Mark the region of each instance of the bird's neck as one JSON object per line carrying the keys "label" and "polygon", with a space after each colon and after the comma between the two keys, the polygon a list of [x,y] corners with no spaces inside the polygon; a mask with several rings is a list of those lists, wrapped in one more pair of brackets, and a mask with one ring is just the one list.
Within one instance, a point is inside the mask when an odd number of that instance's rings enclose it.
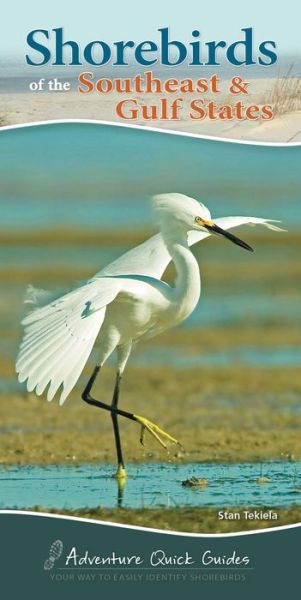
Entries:
{"label": "bird's neck", "polygon": [[187,236],[187,231],[179,225],[169,229],[162,228],[162,235],[166,246],[174,263],[176,271],[176,280],[174,288],[174,304],[179,313],[179,317],[184,319],[193,311],[199,299],[201,290],[201,282],[198,264],[188,245]]}

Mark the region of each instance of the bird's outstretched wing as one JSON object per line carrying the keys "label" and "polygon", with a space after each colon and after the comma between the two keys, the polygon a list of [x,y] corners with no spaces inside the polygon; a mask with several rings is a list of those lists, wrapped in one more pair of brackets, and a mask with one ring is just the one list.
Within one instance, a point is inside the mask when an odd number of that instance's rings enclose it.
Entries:
{"label": "bird's outstretched wing", "polygon": [[[161,279],[161,278],[171,259],[170,255],[165,245],[161,234],[160,233],[153,236],[143,243],[130,250],[114,261],[97,273],[97,276],[131,274],[140,275],[144,275]],[[226,230],[245,225],[261,225],[276,231],[284,231],[275,224],[279,221],[253,217],[244,217],[234,216],[214,219],[216,224]],[[193,230],[188,233],[188,244],[191,246],[204,239],[210,237],[211,233]]]}
{"label": "bird's outstretched wing", "polygon": [[[75,290],[64,295],[40,308],[34,310],[23,319],[24,335],[17,359],[16,368],[20,382],[27,381],[27,391],[35,391],[40,396],[49,385],[47,399],[51,401],[58,390],[62,386],[60,402],[62,404],[76,383],[88,359],[105,317],[106,306],[115,299],[122,287],[122,279],[116,275],[142,275],[160,279],[171,259],[163,241],[161,234],[157,234],[142,244],[132,249],[113,262],[84,285]],[[262,225],[275,230],[279,230],[273,221],[252,217],[226,217],[214,220],[221,228],[228,229],[246,224]],[[210,236],[207,232],[190,231],[188,235],[188,242],[190,246]]]}
{"label": "bird's outstretched wing", "polygon": [[27,381],[27,388],[29,392],[35,390],[38,395],[42,394],[50,383],[47,395],[49,402],[53,398],[58,389],[63,386],[59,404],[62,404],[76,383],[87,361],[105,317],[106,306],[118,295],[122,283],[117,277],[93,279],[77,289],[40,308],[34,310],[23,319],[24,335],[17,358],[16,367],[20,382]]}

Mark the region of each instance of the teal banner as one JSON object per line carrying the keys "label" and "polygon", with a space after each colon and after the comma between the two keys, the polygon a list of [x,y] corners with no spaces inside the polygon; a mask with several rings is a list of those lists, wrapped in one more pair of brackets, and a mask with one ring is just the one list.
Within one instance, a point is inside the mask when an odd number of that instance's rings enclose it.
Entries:
{"label": "teal banner", "polygon": [[165,594],[175,599],[182,598],[184,594],[193,594],[206,599],[248,599],[261,598],[269,590],[268,596],[274,599],[283,598],[289,588],[297,590],[299,585],[301,530],[299,525],[245,534],[201,535],[197,534],[191,535],[132,528],[127,526],[42,514],[2,511],[0,515],[1,531],[1,585],[3,597],[20,598],[24,596],[38,598],[117,598],[124,594],[127,598],[153,598],[155,594],[162,599]]}

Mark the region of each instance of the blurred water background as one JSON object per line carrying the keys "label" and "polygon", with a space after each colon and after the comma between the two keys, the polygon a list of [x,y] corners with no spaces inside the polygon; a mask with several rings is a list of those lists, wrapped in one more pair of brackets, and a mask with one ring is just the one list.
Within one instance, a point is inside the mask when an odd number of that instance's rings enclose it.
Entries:
{"label": "blurred water background", "polygon": [[[152,233],[154,228],[149,197],[154,193],[174,191],[185,193],[205,202],[214,216],[235,215],[252,215],[281,220],[288,232],[279,234],[267,230],[245,228],[243,237],[255,246],[256,254],[250,255],[220,239],[212,239],[195,246],[203,278],[203,291],[201,301],[192,316],[183,324],[183,328],[222,327],[236,327],[247,323],[257,327],[270,324],[294,327],[301,323],[300,289],[296,282],[300,270],[301,180],[300,158],[301,147],[270,147],[197,139],[141,130],[100,125],[78,124],[57,124],[2,131],[0,137],[0,221],[1,335],[0,352],[8,357],[15,353],[24,293],[28,283],[47,288],[63,288],[92,275],[103,266]],[[206,364],[218,365],[237,361],[261,365],[301,364],[300,348],[287,345],[270,349],[244,347],[243,338],[239,348],[226,354],[218,350],[205,353],[200,338],[200,351],[189,356],[176,348],[169,352],[163,344],[159,351],[141,350],[134,360],[137,365],[160,362],[178,366]]]}
{"label": "blurred water background", "polygon": [[[144,447],[139,444],[139,430],[135,423],[120,419],[123,448],[130,475],[123,501],[127,507],[213,506],[300,506],[301,480],[301,408],[300,404],[301,324],[301,203],[301,145],[275,146],[233,143],[109,125],[67,122],[0,130],[0,504],[2,508],[58,507],[63,511],[71,508],[121,505],[113,477],[115,457],[111,420],[106,412],[85,406],[80,393],[97,358],[96,348],[62,411],[56,402],[48,403],[17,382],[14,365],[22,330],[23,301],[28,284],[62,292],[92,276],[96,271],[155,232],[150,200],[152,194],[175,191],[190,195],[209,205],[213,218],[228,215],[250,215],[280,220],[287,231],[280,234],[260,227],[240,229],[238,235],[256,249],[253,255],[220,238],[211,238],[193,247],[202,275],[202,300],[188,320],[175,329],[136,347],[133,351],[123,383],[121,406],[135,414],[143,414],[180,440],[182,446],[170,446],[168,454],[148,436]],[[76,67],[26,67],[20,34],[14,39],[21,51],[13,59],[5,49],[0,58],[0,96],[2,103],[0,125],[74,116],[111,118],[112,97],[100,96],[91,106],[83,99],[79,104],[76,94],[29,94],[29,83],[40,78],[70,81],[72,93],[77,90],[79,72],[92,69],[86,64]],[[154,76],[163,80],[171,77],[199,79],[216,74],[224,84],[237,74],[250,83],[254,103],[272,102],[276,107],[274,139],[297,140],[299,135],[298,118],[301,69],[298,49],[279,35],[279,61],[269,68],[258,65],[235,67],[230,65],[190,67],[186,63],[176,68],[151,67]],[[131,78],[150,69],[131,64],[123,67],[92,67],[95,78]],[[113,391],[113,356],[95,384],[95,396],[109,402]],[[194,476],[209,482],[198,490],[181,486],[182,480]],[[257,123],[256,139],[267,139],[264,124]],[[175,278],[172,266],[163,277],[170,283]],[[241,135],[231,123],[225,135]]]}

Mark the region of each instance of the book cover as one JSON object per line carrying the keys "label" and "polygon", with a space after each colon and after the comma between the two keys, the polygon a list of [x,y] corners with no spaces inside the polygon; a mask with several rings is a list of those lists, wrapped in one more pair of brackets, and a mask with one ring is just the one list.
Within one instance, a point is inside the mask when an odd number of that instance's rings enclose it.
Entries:
{"label": "book cover", "polygon": [[184,7],[171,2],[142,4],[136,0],[108,5],[91,0],[85,7],[55,0],[46,6],[31,0],[24,6],[12,2],[3,8],[1,41],[0,146],[1,401],[0,456],[1,577],[4,592],[14,598],[25,589],[34,596],[70,598],[129,595],[134,597],[201,592],[206,598],[254,598],[265,584],[276,599],[298,580],[301,511],[300,362],[300,271],[301,103],[299,26],[300,6],[289,0],[281,12],[256,0],[249,7],[234,0],[203,6],[192,0]]}

